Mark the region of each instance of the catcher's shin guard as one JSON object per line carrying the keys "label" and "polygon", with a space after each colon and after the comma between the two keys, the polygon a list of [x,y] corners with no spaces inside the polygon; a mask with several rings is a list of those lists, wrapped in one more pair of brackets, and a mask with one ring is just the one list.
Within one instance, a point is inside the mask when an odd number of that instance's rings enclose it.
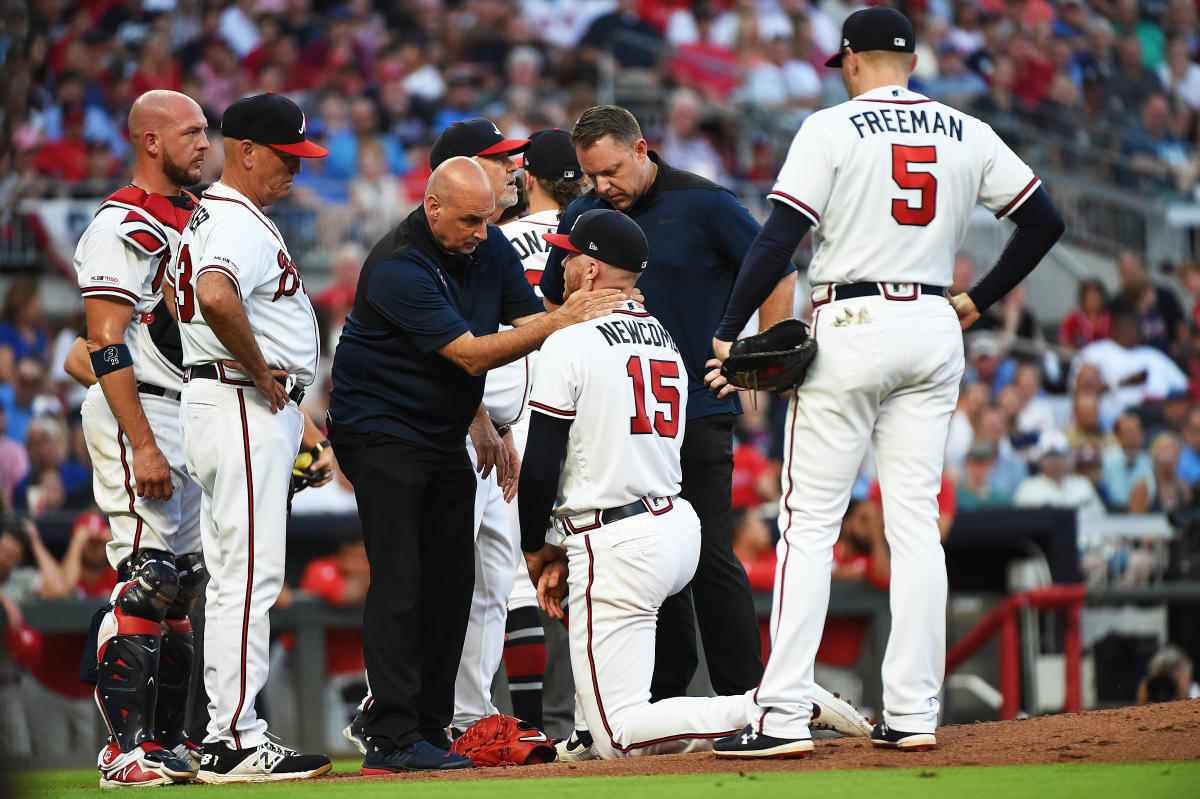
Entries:
{"label": "catcher's shin guard", "polygon": [[205,569],[197,553],[178,557],[174,564],[179,576],[179,589],[162,622],[161,648],[158,667],[158,689],[154,723],[154,735],[169,750],[186,741],[185,720],[194,653],[194,645],[192,625],[188,615],[205,584]]}
{"label": "catcher's shin guard", "polygon": [[154,738],[153,724],[157,694],[156,680],[158,673],[163,618],[179,591],[179,578],[169,554],[156,551],[142,551],[134,557],[131,579],[116,588],[111,608],[102,620],[98,632],[96,701],[113,738],[124,753]]}

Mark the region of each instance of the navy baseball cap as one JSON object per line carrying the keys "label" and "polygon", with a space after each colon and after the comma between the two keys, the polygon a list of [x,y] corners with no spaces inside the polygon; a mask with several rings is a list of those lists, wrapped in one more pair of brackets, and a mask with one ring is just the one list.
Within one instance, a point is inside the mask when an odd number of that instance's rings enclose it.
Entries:
{"label": "navy baseball cap", "polygon": [[648,245],[644,232],[631,218],[617,211],[605,209],[592,209],[580,215],[575,221],[569,234],[547,233],[541,237],[549,243],[573,253],[582,253],[604,263],[632,272],[642,272],[647,265]]}
{"label": "navy baseball cap", "polygon": [[569,133],[557,128],[536,131],[530,135],[530,143],[524,154],[524,169],[535,177],[547,180],[574,180],[582,177],[582,172],[575,149],[571,143]]}
{"label": "navy baseball cap", "polygon": [[915,35],[911,22],[900,12],[885,5],[860,9],[847,17],[843,25],[840,50],[825,62],[826,67],[841,68],[843,54],[847,47],[856,52],[879,50],[915,53]]}
{"label": "navy baseball cap", "polygon": [[430,167],[435,169],[442,163],[451,158],[460,156],[469,157],[517,153],[525,150],[531,144],[529,139],[506,139],[495,124],[486,118],[476,117],[453,123],[444,130],[433,143],[430,153]]}
{"label": "navy baseball cap", "polygon": [[221,132],[224,137],[237,140],[247,140],[267,145],[287,154],[311,158],[327,156],[328,150],[305,139],[306,123],[305,116],[299,106],[287,98],[271,92],[238,99],[226,109],[221,120]]}

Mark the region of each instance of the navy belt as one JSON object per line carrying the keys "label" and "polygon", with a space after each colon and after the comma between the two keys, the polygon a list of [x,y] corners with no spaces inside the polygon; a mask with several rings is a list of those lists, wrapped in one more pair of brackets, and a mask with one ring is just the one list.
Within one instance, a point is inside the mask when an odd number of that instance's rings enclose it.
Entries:
{"label": "navy belt", "polygon": [[674,496],[665,498],[642,498],[622,506],[608,509],[584,512],[557,520],[559,530],[566,535],[589,532],[605,525],[648,512],[658,516],[673,509]]}
{"label": "navy belt", "polygon": [[179,401],[181,394],[180,390],[169,389],[149,383],[141,382],[137,382],[136,386],[138,393],[163,397],[175,401]]}
{"label": "navy belt", "polygon": [[[215,363],[187,367],[187,379],[211,379],[228,384],[246,387],[255,387],[252,380],[239,380],[226,377]],[[295,385],[288,393],[289,398],[299,406],[305,394],[305,389]],[[278,376],[275,381],[286,387],[286,379]]]}
{"label": "navy belt", "polygon": [[941,296],[945,294],[945,287],[921,283],[857,282],[858,283],[828,284],[814,286],[812,293],[812,303],[815,308],[835,300],[841,300],[881,295],[890,300],[903,301],[911,301],[917,299],[920,294]]}

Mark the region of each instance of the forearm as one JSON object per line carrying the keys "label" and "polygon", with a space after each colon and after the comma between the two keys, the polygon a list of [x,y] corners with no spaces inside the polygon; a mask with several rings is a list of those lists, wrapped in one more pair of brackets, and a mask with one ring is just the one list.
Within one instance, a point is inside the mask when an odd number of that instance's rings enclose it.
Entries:
{"label": "forearm", "polygon": [[759,332],[763,331],[781,320],[792,317],[795,289],[795,273],[788,272],[778,283],[767,299],[758,308]]}
{"label": "forearm", "polygon": [[42,576],[42,585],[38,596],[47,599],[63,598],[69,595],[72,587],[67,581],[60,566],[37,536],[31,536],[30,548],[33,554],[38,569]]}
{"label": "forearm", "polygon": [[65,584],[69,586],[77,585],[82,571],[82,551],[84,540],[83,536],[75,535],[71,540],[61,565],[61,571]]}
{"label": "forearm", "polygon": [[[232,354],[244,373],[256,379],[269,373],[269,368],[255,339],[240,299],[227,279],[209,272],[201,276],[197,287],[196,298],[205,320],[218,339]],[[215,280],[222,281],[226,285],[219,289],[211,283]]]}
{"label": "forearm", "polygon": [[790,207],[777,202],[767,221],[750,247],[740,269],[722,319],[714,334],[715,338],[725,341],[735,340],[754,311],[768,301],[785,276],[792,254],[811,226],[811,221]]}
{"label": "forearm", "polygon": [[982,313],[1013,289],[1031,272],[1064,232],[1065,224],[1042,187],[1040,188],[1009,216],[1018,225],[994,266],[968,293],[978,311]]}
{"label": "forearm", "polygon": [[304,430],[302,435],[301,446],[304,449],[310,449],[319,444],[323,444],[327,445],[326,436],[305,412],[304,417]]}
{"label": "forearm", "polygon": [[91,367],[86,339],[78,336],[70,348],[64,360],[63,368],[66,373],[87,389],[98,381]]}
{"label": "forearm", "polygon": [[524,552],[537,552],[544,546],[546,528],[551,517],[557,493],[563,457],[565,453],[571,422],[554,418],[534,411],[531,415],[529,434],[518,492],[518,510],[521,533],[521,547]]}
{"label": "forearm", "polygon": [[536,314],[526,322],[513,329],[479,337],[467,333],[444,348],[444,354],[472,375],[481,376],[491,369],[512,362],[537,349],[548,335],[566,325],[559,312]]}
{"label": "forearm", "polygon": [[99,382],[109,407],[120,428],[129,439],[134,449],[156,444],[156,439],[143,409],[137,389],[135,376],[132,368],[126,368],[101,376]]}

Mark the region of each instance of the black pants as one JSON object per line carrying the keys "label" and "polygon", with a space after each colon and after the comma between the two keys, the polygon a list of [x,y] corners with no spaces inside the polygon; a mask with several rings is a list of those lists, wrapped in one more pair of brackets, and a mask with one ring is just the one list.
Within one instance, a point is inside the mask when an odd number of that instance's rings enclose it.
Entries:
{"label": "black pants", "polygon": [[745,692],[758,684],[763,672],[759,632],[752,594],[745,570],[732,551],[731,507],[733,414],[718,414],[687,421],[681,454],[682,466],[681,496],[692,504],[701,522],[702,541],[696,573],[688,588],[668,598],[659,611],[654,672],[651,688],[651,701],[684,695],[698,665],[693,612],[698,622],[712,686],[719,695],[731,695]]}
{"label": "black pants", "polygon": [[362,716],[367,736],[387,738],[400,747],[422,738],[445,748],[445,728],[452,721],[455,679],[468,623],[474,579],[473,512],[476,481],[465,450],[449,453],[379,434],[363,436],[329,430],[341,468],[354,487],[371,577],[363,615],[363,651],[373,702]]}

